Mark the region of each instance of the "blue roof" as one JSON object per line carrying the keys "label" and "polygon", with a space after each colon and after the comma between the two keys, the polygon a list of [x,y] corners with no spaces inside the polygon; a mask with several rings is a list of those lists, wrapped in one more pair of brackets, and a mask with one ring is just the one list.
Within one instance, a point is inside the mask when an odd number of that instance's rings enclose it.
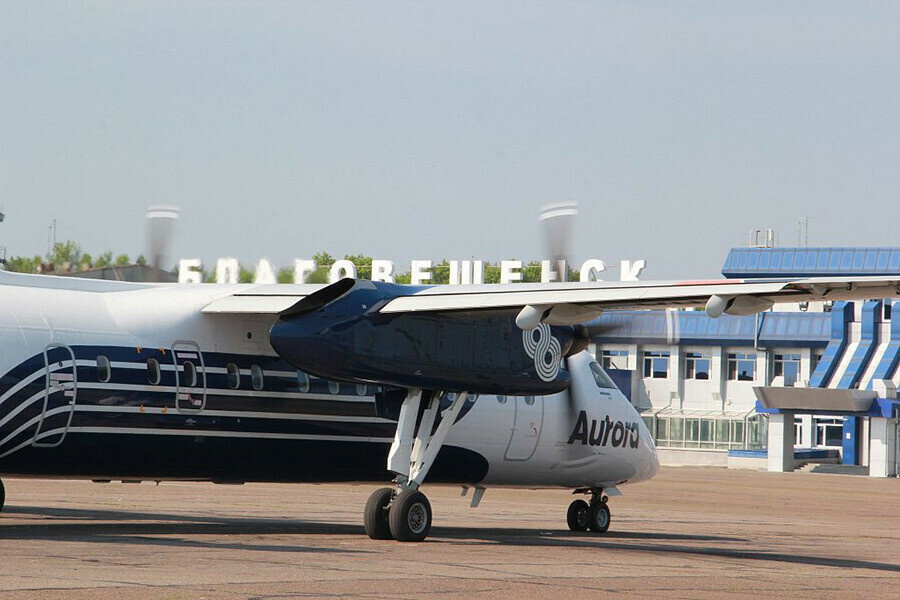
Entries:
{"label": "blue roof", "polygon": [[[739,316],[723,315],[716,319],[710,317],[703,311],[609,311],[590,324],[603,326],[603,331],[593,338],[597,343],[677,343],[744,346],[753,345],[755,336],[756,316]],[[824,347],[831,337],[832,313],[776,312],[760,313],[760,343],[764,345],[787,347]]]}
{"label": "blue roof", "polygon": [[892,247],[835,248],[783,248],[732,248],[721,271],[726,278],[780,277],[789,276],[806,277],[823,276],[880,275],[893,275],[900,274],[900,248]]}

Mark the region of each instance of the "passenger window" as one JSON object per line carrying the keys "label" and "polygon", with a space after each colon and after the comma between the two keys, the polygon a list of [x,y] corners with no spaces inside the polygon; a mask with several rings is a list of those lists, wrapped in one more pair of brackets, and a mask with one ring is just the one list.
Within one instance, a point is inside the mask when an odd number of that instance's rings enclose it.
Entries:
{"label": "passenger window", "polygon": [[263,389],[264,385],[264,376],[262,368],[258,365],[251,365],[251,382],[253,389],[258,391]]}
{"label": "passenger window", "polygon": [[504,395],[498,395],[497,398],[498,403],[503,404],[505,404],[507,400],[507,397]]}
{"label": "passenger window", "polygon": [[229,388],[234,390],[240,388],[240,373],[239,369],[237,365],[233,363],[229,363],[226,365],[227,383]]}
{"label": "passenger window", "polygon": [[534,404],[535,400],[534,396],[526,396],[524,399],[525,404],[530,406]]}
{"label": "passenger window", "polygon": [[597,362],[590,362],[590,368],[598,387],[605,389],[618,389],[614,382],[612,380],[603,370]]}
{"label": "passenger window", "polygon": [[367,386],[364,384],[359,384],[356,386],[357,394],[360,396],[365,396],[367,393]]}
{"label": "passenger window", "polygon": [[196,386],[197,382],[197,372],[196,367],[193,362],[189,361],[185,361],[183,364],[183,378],[184,380],[183,385],[186,387],[192,387]]}
{"label": "passenger window", "polygon": [[340,385],[338,382],[329,380],[328,383],[329,392],[332,394],[338,394],[340,391]]}
{"label": "passenger window", "polygon": [[298,388],[301,393],[308,393],[310,390],[310,381],[309,377],[306,373],[302,371],[297,371]]}
{"label": "passenger window", "polygon": [[100,354],[97,358],[97,376],[99,381],[105,383],[110,381],[111,377],[111,366],[108,357]]}
{"label": "passenger window", "polygon": [[147,370],[148,382],[153,385],[159,384],[161,380],[161,374],[159,361],[153,358],[147,359]]}

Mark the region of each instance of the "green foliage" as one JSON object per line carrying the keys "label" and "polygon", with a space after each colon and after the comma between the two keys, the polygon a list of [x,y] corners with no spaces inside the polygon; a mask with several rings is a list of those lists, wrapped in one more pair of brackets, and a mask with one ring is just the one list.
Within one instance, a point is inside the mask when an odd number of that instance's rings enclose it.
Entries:
{"label": "green foliage", "polygon": [[288,284],[293,283],[294,275],[294,270],[291,268],[283,268],[278,271],[277,276],[277,282],[281,284]]}
{"label": "green foliage", "polygon": [[147,260],[143,254],[141,254],[136,260],[136,264],[142,266],[146,266],[147,264]]}
{"label": "green foliage", "polygon": [[95,268],[101,268],[109,266],[113,263],[113,253],[111,250],[107,250],[98,257],[94,264]]}
{"label": "green foliage", "polygon": [[371,279],[372,268],[371,268],[373,257],[360,254],[356,255],[345,255],[344,259],[349,261],[356,266],[357,274],[357,278],[362,279]]}
{"label": "green foliage", "polygon": [[254,272],[251,271],[242,266],[241,265],[240,270],[239,283],[253,283],[254,276]]}
{"label": "green foliage", "polygon": [[449,283],[449,277],[450,265],[448,259],[444,259],[439,263],[433,265],[431,283],[436,284],[445,284]]}
{"label": "green foliage", "polygon": [[500,268],[499,264],[495,264],[487,262],[485,262],[484,267],[484,283],[499,283],[500,281],[501,268]]}
{"label": "green foliage", "polygon": [[125,266],[130,264],[130,260],[128,254],[122,254],[117,256],[115,262],[116,266]]}
{"label": "green foliage", "polygon": [[541,280],[541,265],[540,261],[532,261],[524,265],[522,270],[524,282],[533,283],[539,283]]}
{"label": "green foliage", "polygon": [[[329,274],[331,265],[334,265],[335,259],[328,253],[323,251],[314,255],[313,259],[317,266],[316,270],[308,274],[306,282],[309,283],[323,284],[328,283]],[[296,282],[300,283],[304,282]]]}
{"label": "green foliage", "polygon": [[83,253],[80,260],[80,266],[82,270],[90,269],[93,265],[93,260],[90,254],[86,253]]}
{"label": "green foliage", "polygon": [[407,284],[411,283],[411,273],[402,273],[395,276],[395,283],[402,284]]}
{"label": "green foliage", "polygon": [[68,241],[55,243],[52,250],[47,256],[47,261],[53,263],[57,270],[62,270],[66,264],[71,268],[77,268],[80,263],[81,254],[81,250],[78,244],[70,240],[66,240]]}
{"label": "green foliage", "polygon": [[329,267],[336,261],[329,253],[323,251],[313,256],[313,259],[316,263],[318,267]]}
{"label": "green foliage", "polygon": [[6,268],[8,271],[22,273],[37,273],[42,260],[39,255],[31,257],[16,256],[8,258]]}

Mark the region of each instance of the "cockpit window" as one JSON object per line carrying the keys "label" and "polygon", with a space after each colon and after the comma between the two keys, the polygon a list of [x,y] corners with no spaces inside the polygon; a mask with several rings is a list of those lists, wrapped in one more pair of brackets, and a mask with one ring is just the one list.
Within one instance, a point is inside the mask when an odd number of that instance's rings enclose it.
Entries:
{"label": "cockpit window", "polygon": [[600,366],[597,362],[590,362],[590,368],[598,387],[605,389],[617,389],[616,385]]}

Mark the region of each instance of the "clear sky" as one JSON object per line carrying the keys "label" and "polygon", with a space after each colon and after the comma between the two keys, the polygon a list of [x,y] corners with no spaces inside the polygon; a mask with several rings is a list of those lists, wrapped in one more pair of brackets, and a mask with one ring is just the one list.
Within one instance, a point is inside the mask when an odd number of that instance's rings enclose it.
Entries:
{"label": "clear sky", "polygon": [[280,267],[324,249],[334,253],[365,253],[406,263],[413,258],[539,258],[544,254],[536,217],[542,203],[577,200],[582,208],[573,243],[576,258],[647,258],[646,278],[716,276],[729,246],[745,244],[749,228],[776,227],[780,244],[797,244],[797,217],[809,215],[810,245],[900,245],[896,223],[900,202],[900,2],[445,2],[25,2],[0,3],[0,202],[7,217],[0,225],[0,241],[11,255],[43,253],[51,220],[57,219],[58,239],[74,239],[93,255],[108,249],[135,255],[143,251],[143,213],[150,203],[170,203],[183,209],[173,253],[181,257],[235,256],[248,264],[265,255]]}

